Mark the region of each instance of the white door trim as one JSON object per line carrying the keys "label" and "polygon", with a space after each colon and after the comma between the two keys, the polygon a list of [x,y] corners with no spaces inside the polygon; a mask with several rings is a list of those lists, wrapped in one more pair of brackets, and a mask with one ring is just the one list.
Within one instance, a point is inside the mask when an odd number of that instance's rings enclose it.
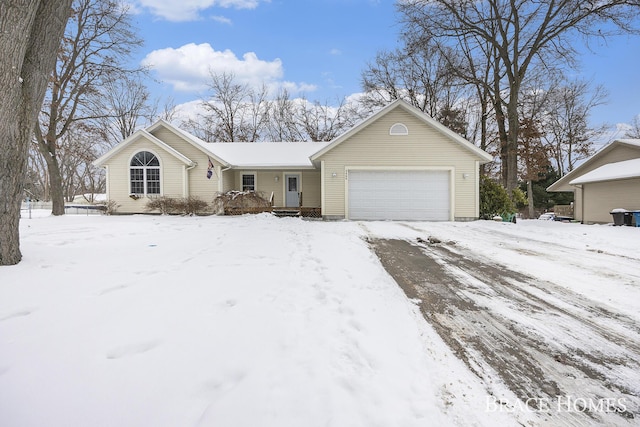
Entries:
{"label": "white door trim", "polygon": [[449,221],[453,221],[455,212],[455,167],[451,166],[349,166],[345,165],[344,210],[345,208],[345,219],[350,219],[349,212],[349,178],[349,171],[365,170],[376,171],[449,171],[449,187],[450,191],[449,198],[450,203],[449,210]]}
{"label": "white door trim", "polygon": [[[302,191],[302,171],[287,171],[283,173],[283,206],[288,208],[287,203],[287,176],[297,176],[298,186],[298,193],[300,194]],[[304,194],[303,197],[304,198]]]}

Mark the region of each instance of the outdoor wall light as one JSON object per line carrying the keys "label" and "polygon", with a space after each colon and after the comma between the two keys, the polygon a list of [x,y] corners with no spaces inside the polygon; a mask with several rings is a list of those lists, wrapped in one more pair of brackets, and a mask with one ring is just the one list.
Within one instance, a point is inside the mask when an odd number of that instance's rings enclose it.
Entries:
{"label": "outdoor wall light", "polygon": [[467,179],[469,176],[469,174],[467,173],[463,173],[462,175],[463,179]]}
{"label": "outdoor wall light", "polygon": [[276,184],[279,180],[279,176],[276,175],[275,178],[275,179]]}
{"label": "outdoor wall light", "polygon": [[337,173],[333,172],[335,173],[331,173],[333,174],[331,175],[333,178],[337,177]]}

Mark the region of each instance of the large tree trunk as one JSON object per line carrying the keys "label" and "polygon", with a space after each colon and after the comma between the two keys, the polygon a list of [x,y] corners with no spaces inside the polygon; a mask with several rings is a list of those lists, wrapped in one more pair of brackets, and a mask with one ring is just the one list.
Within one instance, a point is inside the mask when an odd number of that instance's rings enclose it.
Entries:
{"label": "large tree trunk", "polygon": [[58,161],[56,156],[47,156],[46,159],[48,172],[50,179],[50,198],[52,202],[52,215],[57,216],[65,214],[65,200],[63,187],[63,183]]}
{"label": "large tree trunk", "polygon": [[65,214],[64,205],[64,197],[63,182],[58,159],[56,152],[56,141],[52,131],[45,138],[40,134],[40,130],[37,125],[34,129],[36,136],[38,148],[44,159],[47,167],[47,172],[49,179],[49,195],[52,202],[52,215],[57,216]]}
{"label": "large tree trunk", "polygon": [[70,11],[71,0],[4,0],[0,5],[0,50],[2,57],[0,61],[0,265],[15,265],[23,258],[19,246],[19,230],[20,210],[27,163],[28,148],[33,136],[33,131],[46,89],[49,75],[55,63],[57,51]]}
{"label": "large tree trunk", "polygon": [[513,82],[510,88],[511,92],[507,109],[507,113],[509,126],[509,130],[507,136],[506,158],[507,162],[506,181],[506,189],[511,197],[512,192],[518,185],[518,149],[519,127],[518,100],[519,84]]}
{"label": "large tree trunk", "polygon": [[527,195],[528,205],[529,219],[534,219],[535,215],[535,210],[533,194],[533,188],[532,181],[530,178],[527,182]]}

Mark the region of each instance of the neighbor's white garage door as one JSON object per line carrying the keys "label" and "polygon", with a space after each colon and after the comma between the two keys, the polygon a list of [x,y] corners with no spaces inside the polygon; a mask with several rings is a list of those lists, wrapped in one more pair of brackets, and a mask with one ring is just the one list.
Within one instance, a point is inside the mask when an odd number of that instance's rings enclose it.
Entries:
{"label": "neighbor's white garage door", "polygon": [[348,173],[348,218],[356,220],[439,220],[445,221],[450,219],[450,171],[430,170],[407,171],[351,170]]}

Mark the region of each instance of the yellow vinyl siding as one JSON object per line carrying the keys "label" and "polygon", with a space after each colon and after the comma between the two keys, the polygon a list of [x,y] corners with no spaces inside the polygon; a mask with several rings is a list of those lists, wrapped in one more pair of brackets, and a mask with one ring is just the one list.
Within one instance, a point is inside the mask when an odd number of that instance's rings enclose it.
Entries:
{"label": "yellow vinyl siding", "polygon": [[[269,170],[265,171],[256,171],[256,191],[263,197],[269,201],[272,191],[274,195],[274,204],[278,206],[282,199],[283,189],[283,179],[281,171]],[[238,189],[242,188],[241,178],[242,172],[241,170],[238,174]],[[275,181],[277,175],[278,179],[278,182]]]}
{"label": "yellow vinyl siding", "polygon": [[[197,164],[197,166],[188,171],[189,187],[189,196],[197,197],[207,202],[211,202],[219,188],[218,183],[219,177],[217,173],[221,165],[216,161],[205,153],[188,142],[184,138],[169,130],[161,126],[152,132],[153,135],[165,143]],[[209,158],[214,165],[214,172],[210,180],[206,178]]]}
{"label": "yellow vinyl siding", "polygon": [[579,221],[583,221],[582,196],[582,190],[578,188],[573,187],[575,191],[574,192],[574,210],[573,208],[574,215],[574,219]]}
{"label": "yellow vinyl siding", "polygon": [[589,223],[609,223],[613,221],[610,211],[616,208],[624,208],[630,210],[640,210],[640,179],[630,179],[583,184],[583,198],[585,205],[584,218],[584,222]]}
{"label": "yellow vinyl siding", "polygon": [[[453,216],[459,218],[477,218],[477,191],[476,156],[458,144],[402,109],[397,109],[390,112],[323,155],[318,159],[324,161],[325,204],[323,216],[345,216],[345,167],[359,167],[410,168],[447,167],[453,169],[454,209]],[[389,130],[395,123],[403,123],[408,127],[409,135],[389,136]],[[467,178],[463,179],[463,174],[468,174]]]}
{"label": "yellow vinyl siding", "polygon": [[130,193],[130,176],[129,167],[131,159],[137,152],[146,151],[154,153],[159,158],[161,173],[161,196],[174,197],[183,197],[184,182],[183,177],[185,165],[167,152],[151,142],[141,139],[115,154],[108,162],[108,178],[109,198],[118,204],[117,212],[126,213],[133,213],[144,212],[146,203],[149,199],[145,197],[135,200],[129,197]]}
{"label": "yellow vinyl siding", "polygon": [[302,172],[302,181],[303,203],[303,207],[321,207],[321,192],[320,171],[308,171],[306,170]]}
{"label": "yellow vinyl siding", "polygon": [[235,190],[242,191],[242,175],[249,173],[256,173],[256,191],[263,197],[268,200],[273,192],[274,196],[274,206],[285,206],[284,196],[285,174],[299,174],[301,177],[301,190],[303,193],[303,205],[306,207],[320,207],[320,171],[312,170],[293,171],[285,170],[250,170],[230,170],[225,172],[224,181],[225,191]]}
{"label": "yellow vinyl siding", "polygon": [[222,192],[224,193],[234,189],[235,187],[235,171],[233,170],[225,170],[227,171],[222,171],[222,176],[223,181]]}
{"label": "yellow vinyl siding", "polygon": [[[611,214],[607,220],[603,213],[606,207],[597,205],[594,201],[595,194],[600,194],[607,185],[611,186],[615,194],[619,193],[614,187],[614,182],[606,182],[608,183],[590,184],[584,184],[590,188],[596,193],[584,194],[582,188],[567,184],[566,189],[574,192],[574,219],[586,222],[612,222]],[[618,145],[603,155],[595,157],[588,165],[584,165],[579,176],[572,177],[575,179],[604,165],[632,159],[636,158],[640,158],[640,149],[628,146]],[[604,200],[610,200],[608,197],[613,195],[605,196]],[[588,197],[592,202],[591,204],[587,201]],[[585,206],[581,205],[585,199]],[[615,206],[612,208],[619,207],[625,207],[623,206]]]}

